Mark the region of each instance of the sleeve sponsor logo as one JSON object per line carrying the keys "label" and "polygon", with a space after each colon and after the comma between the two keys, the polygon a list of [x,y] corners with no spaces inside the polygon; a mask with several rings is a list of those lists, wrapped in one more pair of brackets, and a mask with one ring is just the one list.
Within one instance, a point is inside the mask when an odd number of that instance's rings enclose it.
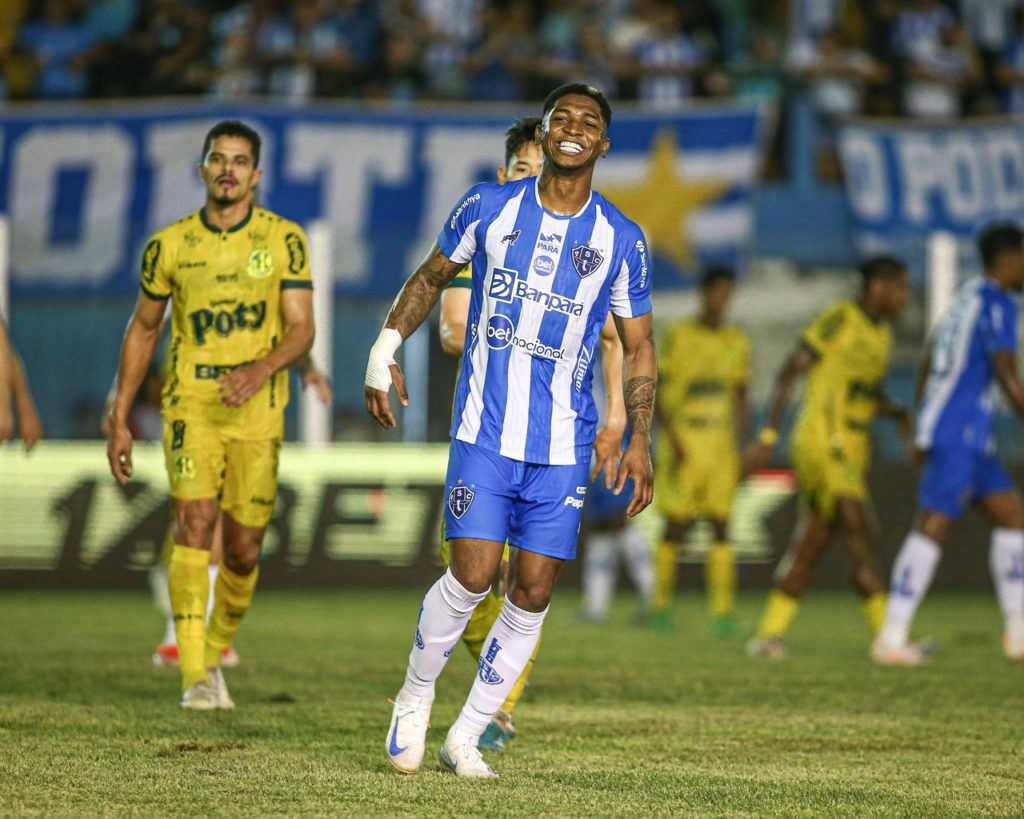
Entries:
{"label": "sleeve sponsor logo", "polygon": [[305,244],[302,238],[299,234],[293,232],[286,234],[285,241],[289,256],[289,264],[288,271],[293,275],[301,275],[307,264],[307,254]]}
{"label": "sleeve sponsor logo", "polygon": [[145,247],[142,257],[141,278],[145,284],[150,285],[154,282],[157,268],[161,252],[161,241],[157,239],[153,239]]}
{"label": "sleeve sponsor logo", "polygon": [[647,252],[643,240],[637,240],[635,247],[639,255],[640,267],[640,275],[639,286],[644,289],[647,285],[648,273]]}
{"label": "sleeve sponsor logo", "polygon": [[480,194],[475,194],[468,197],[456,208],[451,217],[450,224],[450,229],[454,230],[458,219],[468,206],[475,202],[480,200]]}

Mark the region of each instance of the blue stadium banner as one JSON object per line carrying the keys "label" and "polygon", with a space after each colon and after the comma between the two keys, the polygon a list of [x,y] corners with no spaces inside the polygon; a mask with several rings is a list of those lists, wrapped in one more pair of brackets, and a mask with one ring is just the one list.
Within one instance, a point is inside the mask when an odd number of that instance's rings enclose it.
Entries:
{"label": "blue stadium banner", "polygon": [[950,232],[960,240],[965,263],[975,265],[969,245],[980,227],[997,220],[1024,221],[1024,127],[1010,119],[988,119],[975,122],[929,124],[889,121],[877,122],[853,120],[840,127],[839,145],[855,242],[864,255],[881,252],[895,253],[906,259],[917,274],[923,271],[926,236],[937,231]]}
{"label": "blue stadium banner", "polygon": [[[470,185],[492,179],[503,158],[504,128],[516,117],[534,113],[533,109],[457,108],[385,110],[331,106],[294,108],[265,104],[228,107],[199,102],[61,107],[9,107],[0,111],[0,213],[7,213],[12,225],[12,283],[15,294],[61,291],[127,293],[136,289],[138,261],[147,236],[201,205],[203,194],[196,170],[205,131],[220,118],[240,118],[254,125],[264,137],[262,204],[305,225],[323,218],[333,229],[335,249],[333,275],[339,295],[390,296],[428,250],[446,213]],[[741,263],[753,234],[753,202],[769,112],[748,106],[712,106],[665,116],[616,111],[610,156],[598,163],[597,187],[645,228],[654,256],[658,287],[683,286],[699,262]]]}

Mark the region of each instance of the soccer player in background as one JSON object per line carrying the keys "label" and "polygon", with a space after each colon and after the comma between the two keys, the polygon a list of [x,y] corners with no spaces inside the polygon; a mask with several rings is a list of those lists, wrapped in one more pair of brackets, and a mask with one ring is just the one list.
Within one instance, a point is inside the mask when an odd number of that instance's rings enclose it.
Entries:
{"label": "soccer player in background", "polygon": [[596,413],[590,387],[594,351],[609,308],[615,316],[625,354],[625,403],[633,438],[619,465],[617,489],[632,477],[636,486],[628,514],[637,515],[652,500],[653,482],[649,451],[656,371],[650,304],[650,270],[642,231],[591,188],[595,163],[609,151],[610,107],[599,90],[583,84],[567,84],[553,91],[545,100],[538,135],[546,159],[540,176],[500,185],[484,184],[473,187],[447,218],[435,246],[402,289],[369,356],[365,388],[367,409],[385,429],[397,426],[387,399],[393,382],[403,404],[408,402],[401,371],[393,358],[399,346],[427,317],[442,288],[468,263],[474,263],[468,341],[457,387],[447,485],[446,531],[451,543],[451,565],[424,597],[404,684],[396,697],[386,743],[388,759],[399,771],[414,773],[421,765],[436,680],[475,608],[486,595],[498,569],[506,540],[517,549],[504,605],[489,634],[466,705],[447,735],[439,755],[443,766],[464,777],[496,777],[477,749],[478,739],[518,679],[534,650],[561,564],[574,557],[595,432]]}
{"label": "soccer player in background", "polygon": [[865,480],[870,458],[870,429],[876,416],[896,418],[908,433],[911,422],[905,409],[887,398],[882,388],[890,357],[892,332],[887,320],[900,315],[909,297],[907,269],[899,259],[876,255],[861,265],[862,290],[859,298],[840,301],[824,309],[802,333],[799,344],[786,361],[777,378],[766,421],[749,456],[750,471],[767,467],[778,439],[778,427],[798,376],[807,374],[807,383],[793,437],[792,459],[800,485],[801,511],[792,546],[777,566],[773,589],[754,639],[747,644],[748,654],[776,659],[785,656],[783,637],[796,614],[801,597],[833,531],[842,531],[853,562],[853,584],[863,600],[864,611],[873,634],[880,628],[885,609],[884,587],[873,559],[875,540],[869,520],[869,497]]}
{"label": "soccer player in background", "polygon": [[749,373],[749,339],[743,331],[725,323],[725,314],[736,286],[733,271],[719,265],[706,270],[700,281],[700,313],[694,318],[667,326],[659,343],[659,390],[655,416],[659,427],[655,463],[659,491],[657,505],[665,520],[664,534],[656,552],[656,584],[651,619],[652,628],[664,630],[670,627],[669,610],[676,583],[679,552],[685,537],[695,520],[709,520],[715,538],[704,563],[711,631],[726,636],[735,631],[734,608],[737,583],[735,557],[727,537],[727,526],[733,497],[741,472],[737,435],[744,440],[751,432],[747,388]]}
{"label": "soccer player in background", "polygon": [[915,611],[929,588],[944,545],[956,520],[962,517],[969,503],[977,504],[992,524],[990,569],[1005,623],[1004,652],[1011,661],[1024,661],[1024,507],[1021,497],[995,451],[993,428],[999,389],[1019,415],[1024,415],[1024,391],[1016,369],[1018,309],[1012,295],[1024,288],[1024,231],[1012,224],[996,224],[985,230],[977,240],[984,274],[965,282],[936,328],[919,376],[915,445],[924,458],[917,503],[917,517],[894,562],[884,624],[872,646],[871,655],[880,664],[914,666],[924,659],[920,646],[909,642],[908,635]]}
{"label": "soccer player in background", "polygon": [[[205,138],[199,174],[206,188],[205,206],[154,235],[146,246],[142,259],[141,292],[123,341],[108,451],[111,472],[122,486],[133,476],[128,411],[156,350],[166,301],[171,298],[171,373],[164,390],[163,405],[165,459],[174,501],[176,536],[168,577],[182,676],[182,708],[201,710],[234,707],[220,670],[221,652],[230,642],[250,604],[256,584],[261,543],[276,496],[277,466],[288,394],[287,367],[308,353],[313,340],[312,285],[305,235],[298,225],[255,205],[249,197],[260,180],[260,136],[238,120],[215,124]],[[215,602],[208,629],[205,614],[210,587],[208,570],[213,530],[222,511],[224,515],[224,557],[214,587]]]}
{"label": "soccer player in background", "polygon": [[9,337],[5,321],[0,316],[0,442],[7,440],[14,434],[16,428],[26,452],[30,452],[44,435],[44,429],[38,414],[20,358]]}

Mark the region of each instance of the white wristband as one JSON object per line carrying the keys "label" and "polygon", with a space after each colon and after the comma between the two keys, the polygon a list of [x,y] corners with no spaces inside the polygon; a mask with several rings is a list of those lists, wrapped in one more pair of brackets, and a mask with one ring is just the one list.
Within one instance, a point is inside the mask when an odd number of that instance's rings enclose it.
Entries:
{"label": "white wristband", "polygon": [[393,383],[389,366],[396,363],[394,356],[403,341],[401,334],[397,330],[390,328],[383,328],[370,350],[365,379],[365,385],[374,389],[387,392]]}

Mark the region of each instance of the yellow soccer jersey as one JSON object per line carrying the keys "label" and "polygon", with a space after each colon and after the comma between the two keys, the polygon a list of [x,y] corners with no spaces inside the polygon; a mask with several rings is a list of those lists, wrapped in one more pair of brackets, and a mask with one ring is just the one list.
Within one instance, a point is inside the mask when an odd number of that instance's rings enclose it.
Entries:
{"label": "yellow soccer jersey", "polygon": [[267,355],[283,337],[286,329],[281,309],[281,290],[289,288],[312,288],[306,238],[300,226],[267,210],[253,207],[248,218],[230,231],[222,231],[207,224],[202,208],[154,235],[143,250],[141,288],[152,299],[172,298],[169,372],[163,390],[164,416],[200,416],[219,427],[227,436],[250,440],[280,437],[283,431],[283,412],[288,400],[288,371],[279,371],[241,408],[226,408],[218,402],[217,379],[234,368]]}
{"label": "yellow soccer jersey", "polygon": [[880,385],[887,371],[892,343],[892,333],[889,324],[871,319],[856,300],[846,300],[827,307],[812,322],[801,336],[801,342],[818,357],[809,374],[795,437],[796,445],[836,448],[849,448],[867,451],[870,427],[875,416]]}
{"label": "yellow soccer jersey", "polygon": [[672,325],[666,330],[658,349],[659,376],[658,399],[672,424],[691,429],[719,428],[732,435],[735,428],[735,391],[747,382],[749,373],[749,341],[743,330],[730,326],[711,328],[696,319]]}

